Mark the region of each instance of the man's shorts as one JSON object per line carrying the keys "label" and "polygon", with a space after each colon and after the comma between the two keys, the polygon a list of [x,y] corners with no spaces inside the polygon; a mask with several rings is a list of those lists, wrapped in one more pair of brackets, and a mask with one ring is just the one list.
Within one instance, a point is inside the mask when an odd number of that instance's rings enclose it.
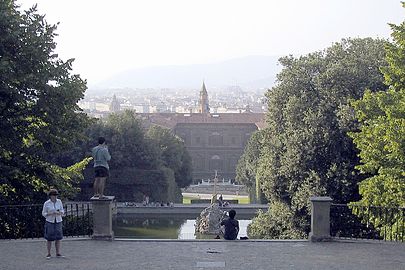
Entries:
{"label": "man's shorts", "polygon": [[96,166],[98,167],[94,167],[95,173],[95,177],[101,177],[99,178],[104,177],[108,177],[109,175],[109,170],[106,168],[102,166]]}

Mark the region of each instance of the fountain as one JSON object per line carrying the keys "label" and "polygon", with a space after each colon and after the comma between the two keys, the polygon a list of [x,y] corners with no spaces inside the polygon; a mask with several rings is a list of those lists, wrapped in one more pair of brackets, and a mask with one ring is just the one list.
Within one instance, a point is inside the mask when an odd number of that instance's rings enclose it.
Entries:
{"label": "fountain", "polygon": [[218,178],[217,171],[215,171],[213,196],[212,197],[210,206],[204,209],[201,213],[199,217],[197,217],[195,225],[195,232],[202,234],[208,234],[219,235],[221,232],[221,226],[220,224],[226,216],[226,212],[221,209],[217,200],[216,186]]}

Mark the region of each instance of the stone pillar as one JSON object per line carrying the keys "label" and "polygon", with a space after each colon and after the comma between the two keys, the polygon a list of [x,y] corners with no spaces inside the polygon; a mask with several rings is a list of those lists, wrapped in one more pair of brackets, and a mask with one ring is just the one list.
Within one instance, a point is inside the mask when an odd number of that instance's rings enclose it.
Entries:
{"label": "stone pillar", "polygon": [[332,200],[330,197],[310,197],[311,205],[311,231],[309,235],[309,240],[313,242],[322,241],[327,241],[331,239],[330,232],[330,207]]}
{"label": "stone pillar", "polygon": [[112,213],[114,196],[105,196],[105,198],[101,199],[93,197],[90,199],[92,203],[93,211],[93,232],[92,239],[97,240],[108,240],[110,241],[114,239],[114,234],[112,230]]}

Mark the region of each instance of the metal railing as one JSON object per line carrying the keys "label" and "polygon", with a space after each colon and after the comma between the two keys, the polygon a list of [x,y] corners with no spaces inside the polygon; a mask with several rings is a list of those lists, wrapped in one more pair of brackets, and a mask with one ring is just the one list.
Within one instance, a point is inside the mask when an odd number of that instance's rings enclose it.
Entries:
{"label": "metal railing", "polygon": [[63,219],[63,230],[64,236],[73,236],[71,237],[80,236],[91,236],[93,232],[93,220],[92,203],[64,203],[65,216]]}
{"label": "metal railing", "polygon": [[[37,238],[42,238],[44,234],[44,229],[45,219],[42,215],[42,204],[34,204],[30,205],[10,205],[0,206],[0,239],[14,239]],[[63,218],[63,233],[65,237],[86,236],[91,236],[93,228],[92,208],[90,203],[64,203],[65,214]]]}
{"label": "metal railing", "polygon": [[339,204],[331,204],[330,217],[331,228],[330,231],[332,237],[343,238],[358,239],[356,238],[390,241],[405,241],[405,208],[392,208],[386,207],[366,206]]}

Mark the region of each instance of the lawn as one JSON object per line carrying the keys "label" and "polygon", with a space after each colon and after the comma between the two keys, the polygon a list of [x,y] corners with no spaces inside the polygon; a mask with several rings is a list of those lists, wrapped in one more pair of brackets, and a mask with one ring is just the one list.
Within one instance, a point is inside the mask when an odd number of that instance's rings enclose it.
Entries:
{"label": "lawn", "polygon": [[[203,199],[207,199],[212,195],[208,194],[193,194],[187,193],[187,195],[183,195],[183,204],[191,204],[191,200],[193,199],[197,199],[201,198]],[[238,204],[249,204],[250,202],[250,200],[248,196],[243,196],[233,195],[235,196],[230,195],[226,195],[224,199],[225,201],[228,200],[238,200]]]}

